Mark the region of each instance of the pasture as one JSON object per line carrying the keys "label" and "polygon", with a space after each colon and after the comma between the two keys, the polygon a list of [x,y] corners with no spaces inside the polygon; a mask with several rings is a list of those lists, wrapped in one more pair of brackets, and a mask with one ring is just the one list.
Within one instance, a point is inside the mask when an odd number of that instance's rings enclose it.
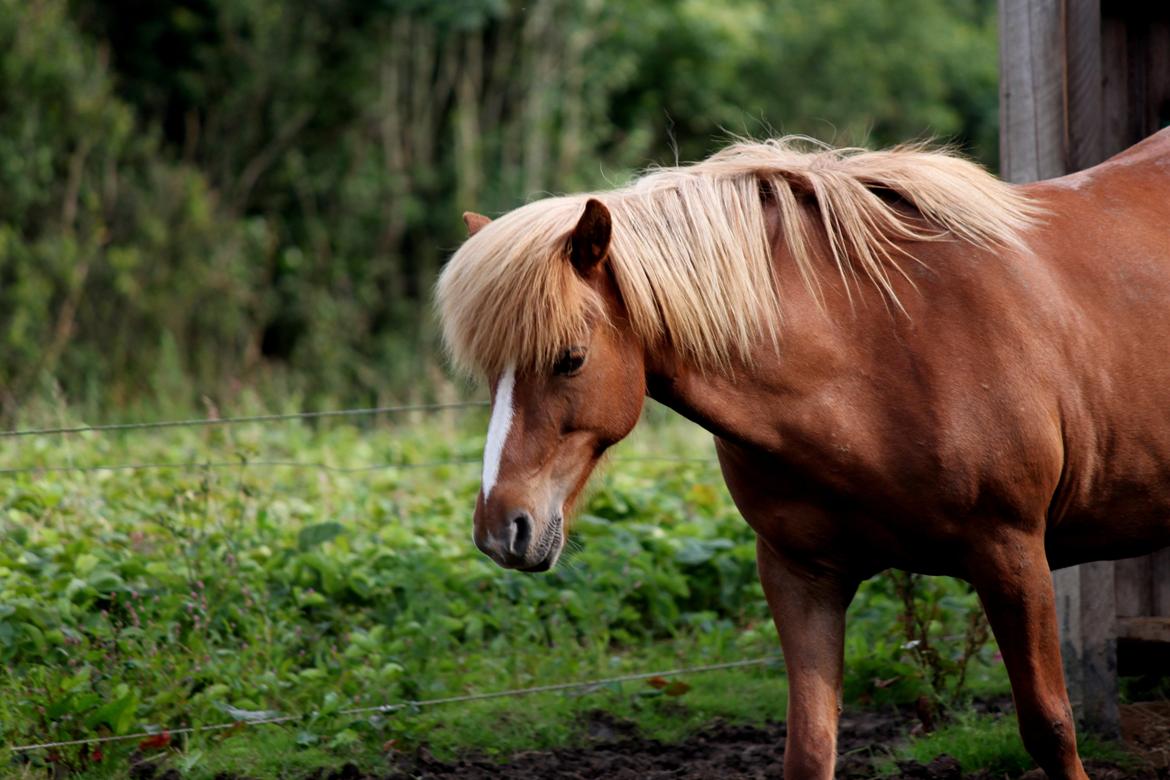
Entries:
{"label": "pasture", "polygon": [[[411,702],[779,656],[755,570],[753,536],[725,493],[707,434],[654,406],[629,440],[616,447],[571,527],[572,550],[566,563],[544,577],[501,571],[472,545],[469,509],[477,489],[486,409],[473,407],[432,412],[3,438],[0,534],[0,709],[2,774],[34,778],[51,766],[88,776],[123,776],[133,758],[198,779],[226,769],[252,777],[273,777],[351,762],[372,771],[414,758],[420,745],[442,761],[472,752],[496,761],[517,751],[588,743],[600,716],[645,737],[677,741],[717,721],[758,725],[783,718],[786,690],[781,662],[652,680],[607,683],[576,690],[420,707]],[[919,699],[939,707],[976,696],[1002,699],[1007,684],[993,644],[977,631],[976,598],[954,580],[880,577],[868,582],[850,612],[846,695],[852,709],[911,707],[894,720],[908,731]],[[17,752],[15,746],[146,733],[156,736]],[[21,427],[68,427],[78,422],[64,409]],[[865,756],[893,758],[893,742],[866,746]],[[235,723],[233,728],[191,734],[179,729]]]}

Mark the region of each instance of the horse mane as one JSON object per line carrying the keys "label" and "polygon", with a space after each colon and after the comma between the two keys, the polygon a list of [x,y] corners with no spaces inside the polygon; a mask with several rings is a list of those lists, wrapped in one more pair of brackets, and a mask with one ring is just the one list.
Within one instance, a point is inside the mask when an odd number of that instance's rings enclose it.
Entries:
{"label": "horse mane", "polygon": [[[701,368],[720,370],[737,357],[746,361],[762,336],[775,342],[783,310],[765,223],[765,201],[770,199],[780,211],[783,238],[805,286],[821,301],[820,279],[827,260],[844,281],[847,293],[865,278],[900,308],[890,273],[902,274],[898,258],[915,259],[899,242],[964,241],[978,247],[1024,248],[1021,233],[1039,213],[1020,191],[948,149],[930,150],[920,143],[876,152],[854,148],[831,148],[798,136],[758,142],[737,142],[699,163],[653,170],[621,188],[597,193],[553,197],[529,203],[489,223],[461,246],[441,274],[436,294],[446,344],[456,366],[469,373],[495,377],[510,364],[522,370],[551,364],[566,347],[580,344],[591,325],[606,315],[597,293],[580,279],[566,258],[568,237],[589,198],[597,198],[609,208],[613,224],[609,261],[635,333],[648,347],[666,341]],[[819,252],[800,215],[810,204],[819,218],[829,252]],[[898,198],[913,209],[898,208]]]}

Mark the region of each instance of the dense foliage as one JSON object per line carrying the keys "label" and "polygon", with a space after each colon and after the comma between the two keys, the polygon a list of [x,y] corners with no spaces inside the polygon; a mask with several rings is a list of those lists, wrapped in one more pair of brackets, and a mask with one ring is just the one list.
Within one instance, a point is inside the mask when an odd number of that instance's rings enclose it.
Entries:
{"label": "dense foliage", "polygon": [[[455,397],[438,356],[429,299],[437,269],[463,236],[462,210],[498,213],[543,193],[609,186],[647,165],[704,157],[730,134],[806,133],[836,143],[888,144],[928,135],[956,142],[989,165],[995,158],[996,95],[994,5],[990,0],[452,0],[154,0],[0,0],[0,418],[13,425],[192,412]],[[345,708],[776,653],[776,641],[755,574],[753,537],[730,503],[701,432],[656,421],[623,446],[576,521],[567,563],[545,578],[499,571],[468,540],[484,419],[471,416],[357,425],[287,425],[0,439],[0,771],[44,766],[123,774],[129,745],[11,755],[3,746],[295,713],[277,757],[426,742],[454,747],[485,734],[497,750],[564,738],[554,730],[587,705],[676,725],[703,717],[778,717],[785,685],[774,667],[736,672],[669,702],[660,689],[614,687],[529,704],[545,709],[504,736],[490,726],[513,703],[432,716],[407,710],[390,717],[342,717]],[[852,701],[949,700],[975,660],[982,679],[1000,674],[968,590],[950,581],[879,577],[864,586],[852,611],[846,696]],[[231,732],[186,743],[172,757],[209,775]],[[148,469],[84,470],[88,466],[138,463]]]}
{"label": "dense foliage", "polygon": [[650,163],[702,157],[730,133],[802,132],[840,143],[886,144],[927,135],[956,140],[987,163],[995,158],[996,76],[994,5],[990,0],[790,0],[781,4],[758,0],[463,0],[435,3],[406,0],[157,0],[0,0],[0,377],[0,412],[10,415],[29,398],[57,385],[74,405],[91,411],[133,401],[187,407],[207,395],[227,404],[244,387],[349,401],[434,394],[443,384],[427,300],[435,272],[462,236],[461,211],[499,212],[546,192],[605,186]]}
{"label": "dense foliage", "polygon": [[[708,440],[692,425],[645,424],[615,454],[573,527],[569,558],[551,574],[537,577],[502,571],[477,552],[469,539],[483,421],[476,412],[469,421],[433,420],[422,426],[366,429],[337,425],[318,430],[295,424],[29,439],[2,448],[10,466],[154,465],[136,470],[5,474],[0,495],[0,744],[87,737],[251,717],[266,712],[327,715],[339,709],[606,676],[614,673],[777,654],[778,647],[754,569],[754,537],[725,494]],[[895,587],[885,576],[867,584],[852,611],[847,692],[851,701],[912,700],[933,690],[930,670],[917,664]],[[934,580],[917,595],[927,609],[922,634],[950,664],[964,656],[964,624],[977,605],[973,595],[945,580]],[[434,739],[462,710],[440,713],[430,727],[410,716],[295,721],[290,727],[306,746],[371,728],[382,737],[362,741],[375,746],[387,739]],[[746,698],[761,714],[782,715],[783,695],[762,694],[759,682],[777,674],[762,669],[745,692],[720,689],[722,709]],[[79,769],[96,763],[88,748],[73,748],[33,758]],[[976,677],[998,667],[981,640]],[[123,757],[138,740],[104,753]],[[194,463],[186,468],[159,468],[164,463]],[[613,708],[633,706],[619,695]]]}

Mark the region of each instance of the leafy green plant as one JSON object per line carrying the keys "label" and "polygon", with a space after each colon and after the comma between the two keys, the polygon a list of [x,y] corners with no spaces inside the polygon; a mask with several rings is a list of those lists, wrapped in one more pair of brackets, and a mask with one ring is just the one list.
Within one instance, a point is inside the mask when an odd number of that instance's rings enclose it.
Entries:
{"label": "leafy green plant", "polygon": [[[968,587],[958,593],[926,583],[925,578],[912,573],[897,571],[889,575],[902,606],[901,621],[906,639],[903,649],[908,649],[925,676],[938,703],[947,706],[964,697],[969,668],[977,653],[985,649],[990,638],[990,628],[974,590]],[[953,635],[950,640],[961,639],[948,654],[937,646],[938,632],[962,631]]]}
{"label": "leafy green plant", "polygon": [[844,683],[846,700],[877,704],[916,702],[928,729],[975,696],[1008,690],[1006,673],[983,615],[981,604],[969,585],[952,578],[920,576],[898,571],[888,571],[862,584],[849,616],[847,639],[847,663]]}
{"label": "leafy green plant", "polygon": [[[288,424],[0,441],[0,457],[13,466],[44,464],[194,463],[192,468],[9,474],[0,484],[0,683],[5,743],[76,739],[291,714],[299,749],[347,752],[372,743],[434,741],[435,728],[469,739],[470,730],[449,726],[462,716],[396,711],[393,717],[343,716],[341,710],[556,682],[606,677],[653,663],[665,668],[779,653],[755,570],[753,533],[736,512],[713,462],[708,438],[693,426],[662,422],[654,409],[650,421],[618,448],[571,527],[572,548],[556,571],[537,577],[500,570],[468,542],[484,422],[482,412],[402,428]],[[851,611],[846,690],[851,701],[914,701],[926,679],[898,634],[901,603],[888,576],[866,583]],[[642,694],[616,693],[605,704],[670,734],[706,712],[783,714],[783,697],[748,705],[712,686],[680,696],[672,717]],[[933,610],[942,637],[965,619],[965,590],[940,580]],[[94,765],[88,748],[59,750],[52,763],[73,768]],[[351,471],[259,465],[293,461],[378,469]],[[693,454],[694,462],[657,462],[647,457],[665,452]],[[103,761],[120,760],[134,745],[106,746]],[[572,729],[550,724],[544,739],[570,738]],[[447,463],[420,469],[394,464]],[[199,738],[199,750],[220,744]]]}

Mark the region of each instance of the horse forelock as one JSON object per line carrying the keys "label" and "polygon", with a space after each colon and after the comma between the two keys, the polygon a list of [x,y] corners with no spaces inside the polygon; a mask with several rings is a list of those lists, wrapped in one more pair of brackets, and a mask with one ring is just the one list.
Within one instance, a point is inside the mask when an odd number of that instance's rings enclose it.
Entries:
{"label": "horse forelock", "polygon": [[[604,202],[614,220],[609,261],[634,333],[650,348],[664,339],[699,366],[720,370],[736,358],[748,362],[762,339],[776,343],[782,309],[767,233],[764,201],[769,200],[779,212],[785,245],[805,285],[819,301],[821,280],[826,272],[841,275],[847,293],[865,279],[900,308],[892,276],[901,273],[900,260],[915,259],[900,243],[959,240],[983,247],[1023,248],[1022,232],[1040,213],[1018,190],[948,150],[927,151],[921,144],[882,151],[831,149],[799,137],[761,142],[737,142],[698,164],[652,170],[627,186],[606,192],[556,197],[529,203],[486,225],[456,252],[439,280],[437,297],[446,345],[456,366],[472,374],[493,377],[510,364],[524,370],[552,363],[561,350],[581,343],[593,323],[606,317],[606,304],[567,261],[567,238],[590,196]],[[800,218],[808,200],[815,200],[825,241],[816,243]],[[882,194],[892,193],[919,213],[917,220]],[[828,246],[828,257],[813,247]]]}
{"label": "horse forelock", "polygon": [[475,377],[494,378],[513,365],[520,373],[541,365],[550,365],[565,347],[577,344],[587,335],[591,322],[604,310],[596,293],[578,277],[567,257],[567,238],[587,198],[581,195],[535,201],[492,221],[465,242],[446,265],[437,285],[437,298],[445,344],[455,367]]}

